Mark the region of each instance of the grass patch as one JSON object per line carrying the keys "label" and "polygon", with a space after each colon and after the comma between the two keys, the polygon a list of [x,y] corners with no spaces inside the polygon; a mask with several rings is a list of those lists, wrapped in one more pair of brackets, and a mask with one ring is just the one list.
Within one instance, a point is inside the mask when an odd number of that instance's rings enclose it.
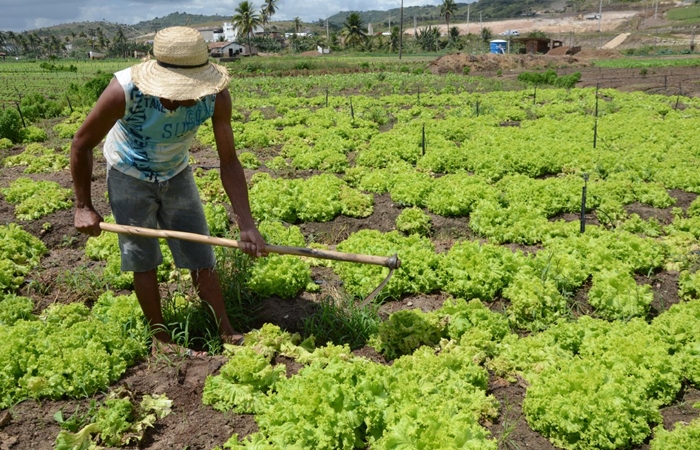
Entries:
{"label": "grass patch", "polygon": [[666,18],[669,20],[679,22],[683,24],[689,24],[700,23],[700,5],[694,5],[690,6],[670,9],[666,14]]}
{"label": "grass patch", "polygon": [[337,345],[348,344],[352,350],[364,347],[370,337],[377,332],[380,321],[378,313],[379,306],[372,304],[361,308],[352,297],[344,296],[335,298],[329,295],[319,302],[319,309],[312,315],[304,319],[303,324],[304,335],[309,336],[313,335],[317,344],[322,345],[331,342]]}

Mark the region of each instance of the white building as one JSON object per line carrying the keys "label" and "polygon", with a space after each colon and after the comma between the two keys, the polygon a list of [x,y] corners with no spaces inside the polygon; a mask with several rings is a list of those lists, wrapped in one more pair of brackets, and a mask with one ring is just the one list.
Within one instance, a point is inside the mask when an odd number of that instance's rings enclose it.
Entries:
{"label": "white building", "polygon": [[[239,42],[246,39],[239,39],[238,32],[235,28],[232,23],[228,22],[224,22],[221,33],[214,33],[214,41],[220,41],[223,35],[223,41],[230,42]],[[253,31],[251,37],[264,34],[264,29],[258,25]]]}

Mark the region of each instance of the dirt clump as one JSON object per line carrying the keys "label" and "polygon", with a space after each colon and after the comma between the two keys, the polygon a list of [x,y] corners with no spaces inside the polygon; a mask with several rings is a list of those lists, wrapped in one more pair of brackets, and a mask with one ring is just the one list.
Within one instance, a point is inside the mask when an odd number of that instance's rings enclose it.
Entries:
{"label": "dirt clump", "polygon": [[585,49],[575,55],[579,58],[584,59],[613,59],[622,58],[624,55],[620,52],[616,50],[610,49]]}
{"label": "dirt clump", "polygon": [[521,55],[497,54],[469,55],[461,52],[443,56],[429,64],[428,69],[432,74],[464,73],[464,68],[469,67],[469,73],[478,72],[511,71],[547,68],[574,67],[588,67],[590,63],[577,57],[566,55],[535,55],[531,54]]}

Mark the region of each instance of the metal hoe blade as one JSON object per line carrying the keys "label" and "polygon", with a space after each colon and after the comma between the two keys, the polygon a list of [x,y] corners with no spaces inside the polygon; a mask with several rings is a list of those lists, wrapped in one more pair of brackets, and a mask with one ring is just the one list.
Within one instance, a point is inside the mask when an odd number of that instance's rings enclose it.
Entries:
{"label": "metal hoe blade", "polygon": [[400,266],[400,261],[398,258],[397,253],[387,260],[386,267],[388,267],[390,270],[387,276],[366,298],[360,303],[360,307],[363,308],[373,300],[381,291],[386,285],[388,283],[394,272],[394,270]]}

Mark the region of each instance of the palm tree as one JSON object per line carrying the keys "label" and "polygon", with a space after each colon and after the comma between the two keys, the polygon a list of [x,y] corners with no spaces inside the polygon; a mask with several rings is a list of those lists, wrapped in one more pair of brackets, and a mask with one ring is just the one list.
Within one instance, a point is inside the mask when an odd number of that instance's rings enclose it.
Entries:
{"label": "palm tree", "polygon": [[355,46],[364,42],[366,38],[366,33],[362,29],[363,24],[360,15],[356,12],[351,12],[343,24],[344,28],[343,32],[345,45]]}
{"label": "palm tree", "polygon": [[266,34],[266,26],[269,22],[270,18],[268,14],[264,8],[260,10],[260,20],[262,25],[265,32]]}
{"label": "palm tree", "polygon": [[262,10],[269,20],[273,17],[277,10],[277,6],[276,5],[277,0],[264,0],[263,6]]}
{"label": "palm tree", "polygon": [[295,32],[298,33],[300,32],[302,26],[302,22],[301,18],[297,17],[296,16],[293,20]]}
{"label": "palm tree", "polygon": [[444,0],[440,8],[440,15],[445,17],[446,23],[446,29],[449,30],[450,28],[449,24],[450,18],[456,14],[457,10],[457,6],[454,0]]}
{"label": "palm tree", "polygon": [[232,23],[239,35],[247,35],[248,52],[251,53],[250,36],[255,29],[257,27],[261,25],[261,17],[254,9],[251,2],[246,0],[241,2],[235,10],[235,13],[232,18]]}

